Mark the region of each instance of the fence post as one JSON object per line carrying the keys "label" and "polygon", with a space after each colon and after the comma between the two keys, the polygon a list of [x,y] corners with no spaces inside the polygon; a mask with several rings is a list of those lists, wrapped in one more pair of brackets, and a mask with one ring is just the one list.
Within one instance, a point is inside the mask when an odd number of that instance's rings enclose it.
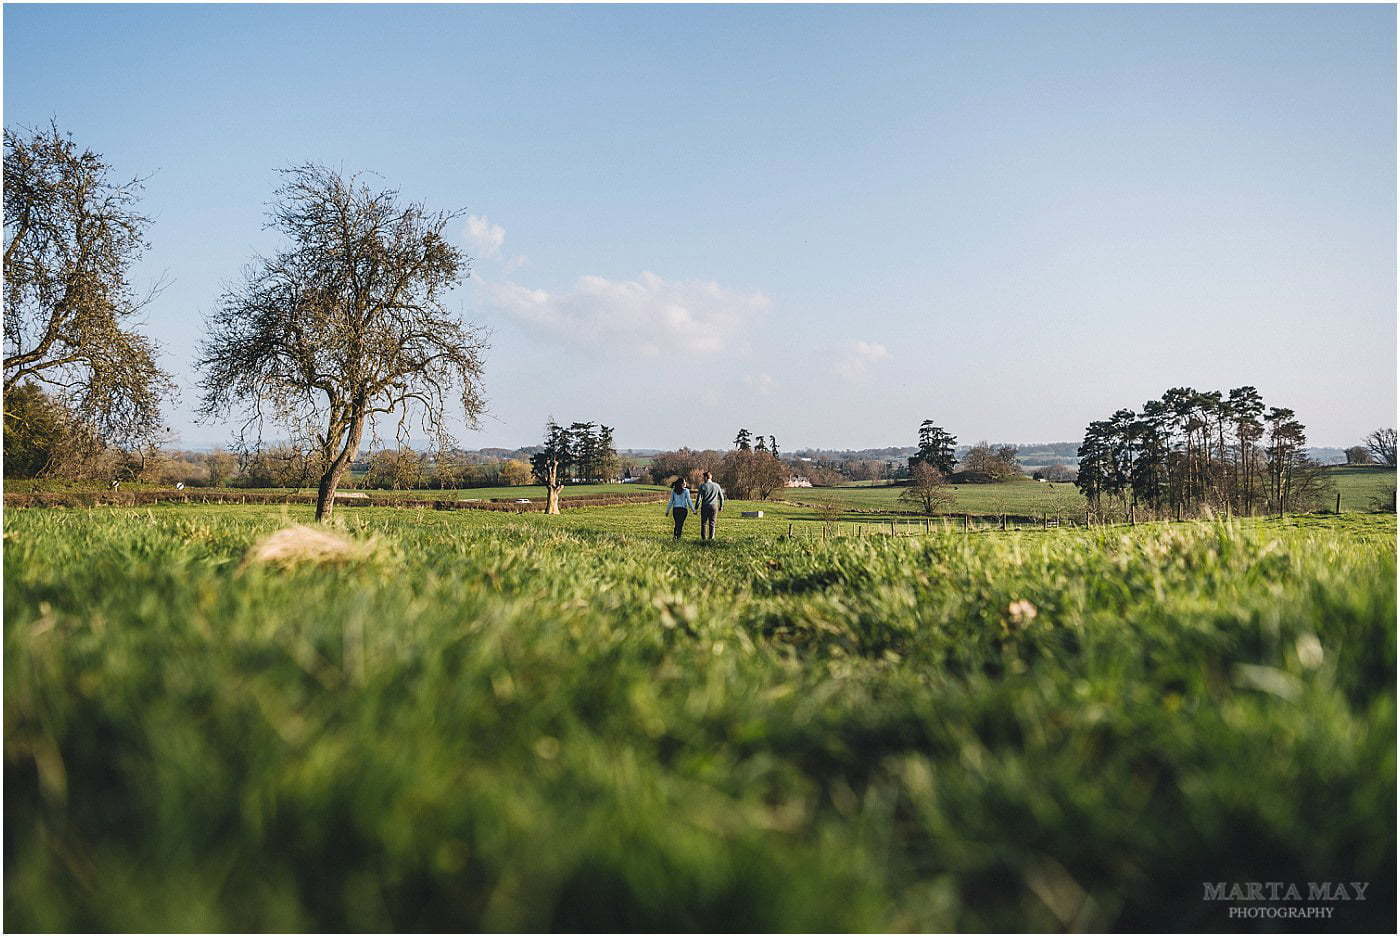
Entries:
{"label": "fence post", "polygon": [[931,523],[930,519],[926,518],[925,521],[925,530],[927,536],[931,531]]}
{"label": "fence post", "polygon": [[793,524],[790,522],[788,525],[788,539],[792,539],[793,533]]}
{"label": "fence post", "polygon": [[895,521],[891,519],[890,526],[890,532],[892,537],[896,535],[896,528]]}
{"label": "fence post", "polygon": [[1335,513],[1339,515],[1341,513],[1340,508],[1340,492],[1337,492],[1336,497],[1336,506]]}

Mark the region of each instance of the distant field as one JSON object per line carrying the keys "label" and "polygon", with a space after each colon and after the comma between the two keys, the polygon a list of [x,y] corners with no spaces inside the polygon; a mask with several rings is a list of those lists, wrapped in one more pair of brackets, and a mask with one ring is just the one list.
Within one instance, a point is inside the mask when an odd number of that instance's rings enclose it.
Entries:
{"label": "distant field", "polygon": [[[954,503],[947,513],[967,513],[975,515],[1074,516],[1085,511],[1084,500],[1072,483],[1041,483],[1028,478],[999,484],[953,486]],[[852,512],[912,512],[915,506],[898,500],[905,487],[882,483],[859,482],[837,487],[785,489],[774,497],[800,505],[840,504]],[[1364,512],[1374,510],[1374,502],[1396,486],[1396,469],[1378,466],[1339,466],[1329,469],[1341,498],[1343,512]],[[458,489],[424,489],[395,491],[360,488],[350,484],[341,487],[342,492],[367,491],[377,498],[398,498],[410,500],[517,499],[543,500],[547,495],[543,485]],[[566,485],[565,497],[664,491],[666,486],[634,484]],[[106,486],[11,479],[4,482],[4,490],[14,492],[98,489]],[[314,492],[314,487],[298,489],[284,488],[254,490],[273,493]],[[170,487],[124,482],[123,490]],[[250,491],[255,489],[191,489],[192,494],[202,491]]]}
{"label": "distant field", "polygon": [[1335,466],[1329,470],[1341,499],[1342,511],[1369,511],[1374,509],[1373,500],[1383,497],[1396,487],[1397,472],[1394,467],[1376,466]]}
{"label": "distant field", "polygon": [[[1026,479],[1006,483],[977,485],[969,484],[953,486],[954,503],[949,513],[1040,515],[1042,512],[1072,514],[1084,511],[1084,500],[1072,483],[1044,483]],[[916,510],[914,504],[898,501],[904,486],[851,485],[831,488],[789,489],[779,496],[788,501],[817,503],[836,502],[856,510],[907,511]]]}
{"label": "distant field", "polygon": [[[1032,516],[1081,513],[1085,507],[1084,500],[1072,483],[1043,483],[1025,479],[997,484],[966,484],[953,486],[954,503],[949,513],[995,514],[1006,513]],[[910,511],[914,506],[897,500],[905,488],[883,484],[857,483],[833,488],[789,489],[777,497],[800,503],[840,503],[854,510]],[[1373,501],[1395,488],[1397,469],[1383,466],[1339,466],[1328,469],[1341,496],[1341,507],[1344,512],[1373,511]]]}

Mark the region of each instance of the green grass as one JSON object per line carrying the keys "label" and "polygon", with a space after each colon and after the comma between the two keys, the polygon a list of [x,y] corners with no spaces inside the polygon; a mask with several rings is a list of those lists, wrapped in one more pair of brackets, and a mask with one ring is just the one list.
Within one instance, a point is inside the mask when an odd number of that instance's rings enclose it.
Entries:
{"label": "green grass", "polygon": [[[996,514],[1005,513],[1038,517],[1042,512],[1071,514],[1082,514],[1085,502],[1072,483],[1044,483],[1027,479],[991,484],[965,484],[950,486],[954,504],[947,509],[949,513]],[[856,510],[916,512],[917,506],[898,500],[905,487],[882,484],[805,489],[787,489],[779,497],[802,503],[836,502]]]}
{"label": "green grass", "polygon": [[[1061,513],[1067,516],[1083,513],[1086,503],[1071,483],[1043,483],[1027,479],[995,484],[967,484],[952,486],[953,504],[947,512],[989,515],[1005,513],[1026,516]],[[788,489],[779,497],[799,502],[811,503],[836,502],[855,510],[878,511],[910,511],[914,506],[898,500],[903,487],[884,484],[873,485],[863,483],[830,488]],[[1381,466],[1335,466],[1328,470],[1340,496],[1342,512],[1368,512],[1375,509],[1374,501],[1396,487],[1396,468]]]}
{"label": "green grass", "polygon": [[1396,489],[1396,468],[1383,466],[1335,466],[1328,471],[1341,498],[1341,510],[1346,512],[1375,510],[1375,500],[1383,498]]}
{"label": "green grass", "polygon": [[734,504],[714,545],[669,541],[659,505],[579,510],[557,516],[366,508],[342,512],[348,534],[371,544],[372,558],[333,568],[245,568],[242,558],[257,537],[311,515],[305,507],[170,506],[149,509],[19,510],[5,516],[5,923],[8,930],[886,930],[1233,929],[1223,906],[1201,901],[1202,881],[1371,881],[1367,902],[1338,907],[1329,928],[1392,929],[1395,865],[1395,517],[1381,515],[895,538],[784,539],[786,524],[813,516],[794,506],[764,506],[764,520],[740,521]]}

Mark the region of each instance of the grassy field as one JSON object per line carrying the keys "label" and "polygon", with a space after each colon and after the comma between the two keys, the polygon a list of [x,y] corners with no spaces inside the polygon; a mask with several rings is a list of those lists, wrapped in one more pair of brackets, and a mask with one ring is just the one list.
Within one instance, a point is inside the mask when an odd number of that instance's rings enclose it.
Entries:
{"label": "grassy field", "polygon": [[1328,928],[1393,929],[1395,857],[1395,517],[1375,516],[820,541],[779,536],[811,513],[780,505],[759,521],[724,515],[719,543],[670,542],[656,504],[530,516],[365,507],[341,519],[359,552],[341,565],[277,567],[244,561],[259,537],[310,516],[310,509],[218,506],[8,511],[5,518],[5,927],[12,930],[882,930],[1235,929],[1222,904],[1202,901],[1202,881],[1371,881],[1367,902],[1338,907]]}
{"label": "grassy field", "polygon": [[[953,513],[992,514],[1004,513],[1031,516],[1060,513],[1071,515],[1084,512],[1084,499],[1071,483],[1044,483],[1026,479],[998,484],[966,484],[953,486]],[[1374,509],[1374,500],[1395,489],[1397,469],[1383,466],[1337,466],[1328,470],[1341,498],[1342,512],[1366,512]],[[897,500],[904,487],[863,484],[830,488],[788,489],[781,497],[794,501],[811,503],[836,502],[855,510],[882,511],[910,511],[914,506]]]}
{"label": "grassy field", "polygon": [[[1029,517],[1083,514],[1085,500],[1071,483],[1041,483],[1028,478],[1000,484],[968,484],[953,486],[954,501],[948,512],[987,516],[1005,514]],[[885,484],[856,483],[832,488],[786,489],[775,497],[802,505],[840,504],[852,512],[913,512],[916,506],[898,500],[904,487]],[[1377,466],[1337,466],[1330,469],[1344,512],[1373,511],[1377,499],[1396,486],[1396,469]],[[526,498],[533,501],[546,499],[545,488],[531,485],[453,490],[432,489],[399,491],[369,490],[375,498],[446,500],[476,498],[484,500]],[[622,494],[665,490],[665,486],[632,484],[567,485],[563,494],[568,497],[604,494]],[[6,480],[5,489],[11,491],[68,490],[61,485],[29,480]],[[126,483],[124,489],[161,487]],[[347,483],[341,491],[363,491]],[[259,491],[289,492],[294,489],[255,489]],[[314,492],[314,488],[304,488],[300,492]],[[206,489],[190,489],[194,495]]]}
{"label": "grassy field", "polygon": [[1341,507],[1344,512],[1375,510],[1375,500],[1383,498],[1395,490],[1397,476],[1395,467],[1375,466],[1335,466],[1328,471],[1341,498]]}
{"label": "grassy field", "polygon": [[[1073,514],[1082,514],[1085,501],[1072,483],[1043,483],[1028,479],[996,484],[967,484],[951,486],[954,503],[949,509],[951,513],[1039,515],[1043,512]],[[854,510],[907,512],[917,510],[917,506],[898,500],[905,487],[886,485],[854,485],[826,488],[788,489],[779,497],[801,503],[836,502]]]}
{"label": "grassy field", "polygon": [[[487,487],[463,489],[426,489],[402,490],[364,489],[348,480],[337,489],[341,492],[363,491],[377,498],[401,498],[407,500],[427,500],[527,498],[533,500],[545,500],[547,490],[541,485]],[[93,483],[69,483],[28,479],[5,479],[5,491],[17,492],[106,490],[107,486]],[[563,494],[570,497],[591,495],[625,494],[649,491],[662,492],[666,486],[627,484],[584,484],[567,486]],[[301,488],[259,488],[255,489],[190,487],[188,491],[193,495],[203,492],[259,492],[316,494],[315,484]],[[121,490],[168,490],[174,486],[124,482]]]}

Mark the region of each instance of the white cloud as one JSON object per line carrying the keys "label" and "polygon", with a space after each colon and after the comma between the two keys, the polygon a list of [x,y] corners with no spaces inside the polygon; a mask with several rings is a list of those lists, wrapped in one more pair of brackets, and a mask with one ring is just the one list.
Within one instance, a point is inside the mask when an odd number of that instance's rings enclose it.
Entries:
{"label": "white cloud", "polygon": [[871,365],[890,358],[890,352],[883,344],[860,341],[856,341],[850,346],[845,355],[834,366],[835,373],[849,380],[857,380],[866,376]]}
{"label": "white cloud", "polygon": [[502,226],[491,223],[487,216],[470,215],[467,220],[464,236],[469,247],[478,257],[497,257],[504,243],[506,232]]}
{"label": "white cloud", "polygon": [[545,337],[574,344],[583,344],[649,355],[678,352],[693,355],[710,355],[732,349],[748,321],[766,311],[771,301],[760,292],[746,293],[727,289],[712,281],[671,281],[645,271],[633,280],[614,280],[592,275],[580,277],[568,290],[555,293],[526,287],[512,282],[481,282],[489,304]]}
{"label": "white cloud", "polygon": [[748,375],[743,378],[745,384],[759,394],[768,394],[772,392],[776,385],[774,378],[769,374],[765,373],[761,373],[756,375]]}

